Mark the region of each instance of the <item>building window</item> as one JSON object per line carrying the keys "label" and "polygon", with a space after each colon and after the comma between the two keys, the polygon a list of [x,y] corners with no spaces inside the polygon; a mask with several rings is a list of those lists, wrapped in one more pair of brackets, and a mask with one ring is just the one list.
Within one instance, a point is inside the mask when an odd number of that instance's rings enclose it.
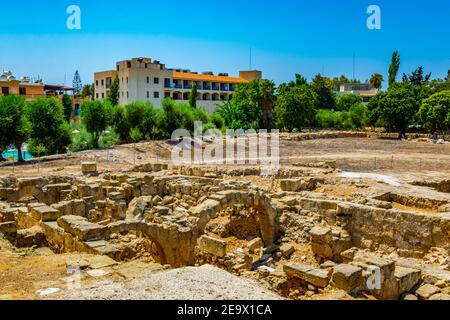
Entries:
{"label": "building window", "polygon": [[130,82],[129,81],[128,77],[126,77],[126,83]]}
{"label": "building window", "polygon": [[151,92],[147,91],[147,98],[150,98],[150,93]]}
{"label": "building window", "polygon": [[104,80],[101,80],[101,84],[103,88],[104,85]]}
{"label": "building window", "polygon": [[19,94],[22,95],[26,95],[26,88],[19,88]]}
{"label": "building window", "polygon": [[159,84],[159,79],[160,78],[156,77],[154,79],[154,84]]}
{"label": "building window", "polygon": [[165,92],[165,98],[170,98],[171,97],[170,92]]}
{"label": "building window", "polygon": [[124,92],[122,90],[121,94],[123,98],[124,96]]}
{"label": "building window", "polygon": [[98,87],[98,80],[96,80],[96,87]]}
{"label": "building window", "polygon": [[121,80],[123,84],[124,82],[124,78],[122,76]]}
{"label": "building window", "polygon": [[159,92],[154,92],[154,98],[157,99],[160,97]]}
{"label": "building window", "polygon": [[127,98],[129,98],[129,92],[127,90]]}
{"label": "building window", "polygon": [[150,77],[147,76],[146,81],[148,85],[150,82]]}

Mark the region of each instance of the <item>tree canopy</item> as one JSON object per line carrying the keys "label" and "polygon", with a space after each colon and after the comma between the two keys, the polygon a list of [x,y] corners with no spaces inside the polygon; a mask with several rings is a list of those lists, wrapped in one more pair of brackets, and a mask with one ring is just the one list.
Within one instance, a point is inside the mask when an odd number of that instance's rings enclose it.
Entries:
{"label": "tree canopy", "polygon": [[314,125],[315,115],[315,110],[317,103],[317,94],[307,85],[303,84],[284,91],[278,96],[275,109],[275,116],[276,122],[279,128],[284,128],[290,131],[304,127],[308,127]]}
{"label": "tree canopy", "polygon": [[396,83],[396,80],[398,73],[400,67],[401,59],[399,52],[397,50],[392,54],[391,63],[389,69],[389,73],[388,71],[389,77],[388,82],[390,87]]}
{"label": "tree canopy", "polygon": [[81,107],[81,121],[85,126],[87,131],[92,134],[93,138],[93,142],[94,148],[98,148],[99,144],[98,142],[102,132],[105,131],[112,120],[112,108],[109,102],[105,101],[100,101],[88,101],[83,103]]}
{"label": "tree canopy", "polygon": [[30,124],[30,150],[33,154],[33,147],[43,146],[50,154],[66,152],[66,148],[70,145],[71,141],[69,124],[65,120],[63,112],[63,107],[60,101],[55,98],[42,98],[28,103],[25,109],[26,115]]}
{"label": "tree canopy", "polygon": [[426,128],[433,132],[438,131],[442,133],[450,132],[450,91],[443,91],[434,94],[428,98],[424,100],[422,104],[418,113],[418,117],[422,122]]}
{"label": "tree canopy", "polygon": [[318,103],[317,102],[318,109],[336,109],[336,95],[333,83],[329,78],[324,77],[319,74],[313,80],[311,86],[313,90],[316,94]]}

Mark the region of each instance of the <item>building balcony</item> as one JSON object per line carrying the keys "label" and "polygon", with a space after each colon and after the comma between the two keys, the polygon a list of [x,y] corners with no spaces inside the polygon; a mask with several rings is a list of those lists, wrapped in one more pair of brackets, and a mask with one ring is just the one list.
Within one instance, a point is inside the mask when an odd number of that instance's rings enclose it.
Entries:
{"label": "building balcony", "polygon": [[212,90],[220,90],[220,87],[218,86],[214,86],[213,85]]}
{"label": "building balcony", "polygon": [[182,88],[187,89],[192,89],[192,85],[188,84],[186,84],[182,86],[184,87]]}
{"label": "building balcony", "polygon": [[203,90],[210,90],[213,88],[211,86],[205,85],[207,86],[203,86]]}

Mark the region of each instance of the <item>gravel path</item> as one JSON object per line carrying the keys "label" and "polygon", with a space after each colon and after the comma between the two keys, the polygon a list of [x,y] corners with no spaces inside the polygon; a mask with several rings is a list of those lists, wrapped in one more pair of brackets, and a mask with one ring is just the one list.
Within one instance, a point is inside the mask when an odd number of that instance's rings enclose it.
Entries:
{"label": "gravel path", "polygon": [[121,282],[105,281],[99,281],[81,289],[68,292],[57,299],[104,300],[273,300],[282,299],[281,297],[264,288],[255,281],[235,276],[225,271],[209,265],[205,265],[201,267],[190,267],[146,274],[138,278],[128,281]]}

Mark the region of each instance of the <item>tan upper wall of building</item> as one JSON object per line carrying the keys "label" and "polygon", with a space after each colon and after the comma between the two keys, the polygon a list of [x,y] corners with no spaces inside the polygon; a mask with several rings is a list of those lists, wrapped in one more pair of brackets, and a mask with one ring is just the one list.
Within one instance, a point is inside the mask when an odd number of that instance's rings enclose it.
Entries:
{"label": "tan upper wall of building", "polygon": [[262,72],[257,70],[250,70],[248,71],[240,71],[239,74],[240,78],[242,78],[248,81],[259,80],[263,79],[262,78]]}

